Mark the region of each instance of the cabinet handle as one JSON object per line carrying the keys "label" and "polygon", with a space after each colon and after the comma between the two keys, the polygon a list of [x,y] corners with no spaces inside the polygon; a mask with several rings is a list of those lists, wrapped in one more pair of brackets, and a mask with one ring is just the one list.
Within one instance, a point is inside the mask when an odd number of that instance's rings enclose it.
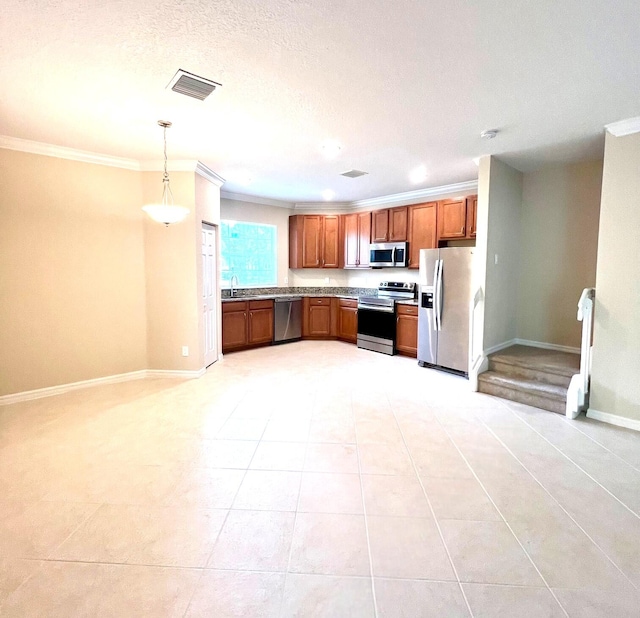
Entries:
{"label": "cabinet handle", "polygon": [[460,230],[460,234],[464,234],[464,226],[462,226]]}

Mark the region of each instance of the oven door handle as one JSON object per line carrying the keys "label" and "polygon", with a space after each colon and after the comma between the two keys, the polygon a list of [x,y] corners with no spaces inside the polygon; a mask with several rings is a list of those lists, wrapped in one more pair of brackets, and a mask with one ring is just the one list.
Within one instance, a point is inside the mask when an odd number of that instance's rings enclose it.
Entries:
{"label": "oven door handle", "polygon": [[362,303],[358,303],[358,309],[370,310],[373,311],[387,313],[394,313],[396,308],[392,306],[388,307],[379,305],[373,305]]}

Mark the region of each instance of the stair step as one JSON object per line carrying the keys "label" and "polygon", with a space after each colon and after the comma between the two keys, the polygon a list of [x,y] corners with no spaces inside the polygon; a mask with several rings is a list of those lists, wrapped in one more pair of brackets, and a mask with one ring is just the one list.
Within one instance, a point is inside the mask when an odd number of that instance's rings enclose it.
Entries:
{"label": "stair step", "polygon": [[545,383],[535,380],[506,375],[489,370],[478,377],[478,385],[481,392],[558,413],[564,414],[566,407],[567,388],[559,385]]}
{"label": "stair step", "polygon": [[490,357],[489,370],[504,375],[527,380],[534,380],[540,382],[552,384],[568,388],[571,378],[574,374],[573,370],[569,375],[567,371],[560,373],[541,369],[535,366],[527,365],[523,363],[515,363],[504,361],[498,357]]}
{"label": "stair step", "polygon": [[521,345],[515,345],[490,355],[490,362],[498,363],[510,366],[514,371],[523,369],[558,376],[563,376],[570,379],[574,374],[579,373],[580,363],[580,356],[576,354],[555,351]]}

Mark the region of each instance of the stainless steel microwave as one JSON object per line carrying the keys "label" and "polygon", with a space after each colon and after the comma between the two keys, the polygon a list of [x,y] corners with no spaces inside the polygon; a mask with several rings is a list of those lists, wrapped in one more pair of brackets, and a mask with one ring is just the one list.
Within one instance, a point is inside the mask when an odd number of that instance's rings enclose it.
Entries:
{"label": "stainless steel microwave", "polygon": [[395,242],[393,243],[374,243],[370,244],[370,265],[372,268],[395,267],[408,267],[408,242]]}

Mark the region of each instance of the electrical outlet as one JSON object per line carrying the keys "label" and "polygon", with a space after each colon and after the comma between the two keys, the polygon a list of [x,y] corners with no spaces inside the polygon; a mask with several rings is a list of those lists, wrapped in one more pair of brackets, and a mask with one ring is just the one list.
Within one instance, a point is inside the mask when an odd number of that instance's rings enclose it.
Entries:
{"label": "electrical outlet", "polygon": [[182,346],[182,356],[184,357],[188,357],[189,355],[189,347],[187,346]]}
{"label": "electrical outlet", "polygon": [[328,284],[330,283],[330,279],[329,277],[325,277],[324,281],[327,285]]}
{"label": "electrical outlet", "polygon": [[288,285],[288,277],[285,277],[284,280],[284,284],[287,285]]}
{"label": "electrical outlet", "polygon": [[494,264],[497,265],[498,265],[499,259],[499,257],[497,253],[495,254],[494,255]]}

